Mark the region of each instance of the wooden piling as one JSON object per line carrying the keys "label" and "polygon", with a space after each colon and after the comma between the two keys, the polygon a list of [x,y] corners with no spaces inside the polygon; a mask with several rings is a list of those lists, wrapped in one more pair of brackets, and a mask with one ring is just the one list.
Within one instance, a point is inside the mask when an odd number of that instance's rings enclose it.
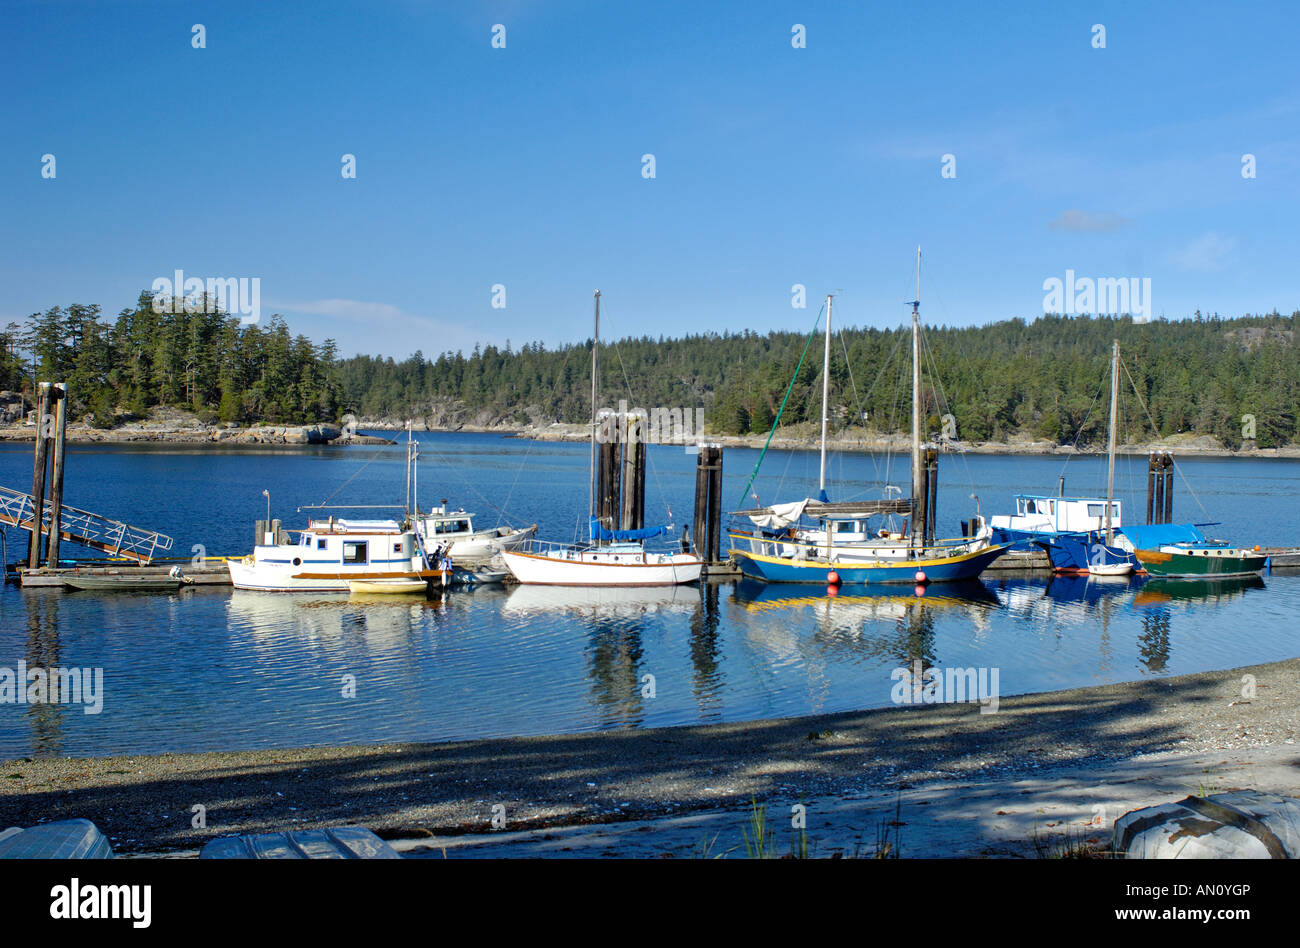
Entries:
{"label": "wooden piling", "polygon": [[1147,500],[1146,513],[1146,524],[1149,525],[1153,524],[1156,471],[1155,453],[1150,453],[1148,461]]}
{"label": "wooden piling", "polygon": [[927,502],[926,525],[927,544],[933,544],[936,537],[938,474],[938,452],[936,448],[927,448],[924,455],[926,470]]}
{"label": "wooden piling", "polygon": [[704,564],[703,574],[707,574],[709,567],[720,564],[721,548],[720,537],[721,501],[722,449],[720,445],[699,445],[697,461],[694,519],[694,546],[696,554]]}
{"label": "wooden piling", "polygon": [[32,494],[33,500],[33,523],[29,542],[28,567],[33,570],[39,567],[42,553],[42,541],[44,522],[44,503],[47,472],[48,440],[46,434],[48,427],[47,417],[49,413],[51,384],[47,382],[41,382],[38,386],[36,406],[36,435]]}
{"label": "wooden piling", "polygon": [[709,455],[706,446],[701,446],[698,453],[695,486],[693,530],[693,544],[696,555],[707,563],[708,533],[707,529],[709,486]]}
{"label": "wooden piling", "polygon": [[603,524],[612,529],[618,529],[620,514],[620,445],[614,441],[599,444],[597,484],[598,492],[596,507],[596,514]]}
{"label": "wooden piling", "polygon": [[51,513],[49,535],[47,546],[47,566],[58,568],[60,551],[62,504],[65,462],[67,410],[67,383],[57,383],[51,390],[51,395],[54,400],[54,428],[52,442],[53,453],[50,486]]}
{"label": "wooden piling", "polygon": [[644,525],[644,493],[645,489],[646,453],[640,416],[628,415],[627,438],[622,447],[622,504],[621,529],[641,529]]}
{"label": "wooden piling", "polygon": [[715,566],[721,563],[720,529],[722,496],[722,448],[716,445],[711,447],[712,452],[709,473],[709,497],[707,531],[707,544],[710,564]]}
{"label": "wooden piling", "polygon": [[1172,456],[1166,452],[1163,459],[1164,473],[1164,500],[1163,523],[1173,523],[1173,477],[1174,473]]}

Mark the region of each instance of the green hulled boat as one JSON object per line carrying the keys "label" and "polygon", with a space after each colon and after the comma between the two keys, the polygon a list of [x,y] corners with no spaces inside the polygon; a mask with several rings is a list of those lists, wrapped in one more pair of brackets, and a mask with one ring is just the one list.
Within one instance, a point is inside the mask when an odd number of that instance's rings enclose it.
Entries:
{"label": "green hulled boat", "polygon": [[1267,555],[1248,550],[1207,542],[1165,545],[1153,550],[1135,550],[1134,555],[1139,565],[1152,576],[1173,577],[1231,577],[1257,575],[1265,568]]}

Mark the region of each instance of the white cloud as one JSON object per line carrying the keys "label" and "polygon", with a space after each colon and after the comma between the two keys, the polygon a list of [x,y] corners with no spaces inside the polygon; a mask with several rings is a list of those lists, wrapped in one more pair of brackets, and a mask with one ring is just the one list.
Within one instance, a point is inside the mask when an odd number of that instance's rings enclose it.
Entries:
{"label": "white cloud", "polygon": [[293,313],[323,316],[335,319],[363,322],[368,322],[376,319],[389,321],[404,320],[433,321],[406,313],[398,307],[385,303],[332,298],[308,301],[268,301],[266,306],[273,310],[283,310]]}
{"label": "white cloud", "polygon": [[1231,237],[1224,238],[1213,232],[1207,232],[1173,255],[1174,262],[1183,269],[1206,272],[1222,270],[1227,258],[1235,247],[1236,239]]}
{"label": "white cloud", "polygon": [[1112,232],[1129,223],[1128,219],[1116,213],[1096,214],[1073,208],[1063,212],[1048,225],[1051,230],[1062,230],[1072,232]]}

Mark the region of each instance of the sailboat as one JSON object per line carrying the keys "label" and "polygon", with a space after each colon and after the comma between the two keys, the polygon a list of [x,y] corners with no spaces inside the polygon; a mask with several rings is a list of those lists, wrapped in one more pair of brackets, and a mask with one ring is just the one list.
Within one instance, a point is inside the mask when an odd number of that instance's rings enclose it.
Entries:
{"label": "sailboat", "polygon": [[1110,408],[1108,432],[1108,461],[1107,490],[1101,530],[1078,533],[1057,533],[1033,542],[1045,550],[1055,572],[1085,574],[1100,576],[1122,576],[1134,572],[1134,561],[1131,552],[1116,545],[1116,529],[1115,516],[1118,506],[1114,500],[1114,480],[1119,370],[1119,342],[1116,338],[1113,343],[1111,374]]}
{"label": "sailboat", "polygon": [[1259,573],[1266,567],[1267,557],[1259,552],[1234,547],[1225,541],[1208,539],[1194,524],[1155,524],[1117,528],[1111,519],[1113,500],[1120,341],[1113,342],[1110,414],[1108,440],[1108,477],[1104,529],[1080,533],[1063,533],[1033,541],[1047,552],[1055,572],[1087,573],[1091,575],[1123,575],[1140,570],[1154,577],[1248,577]]}
{"label": "sailboat", "polygon": [[[912,499],[830,503],[826,494],[826,462],[832,298],[828,296],[823,378],[819,496],[785,504],[734,512],[733,517],[748,517],[754,528],[730,530],[732,559],[747,577],[764,581],[827,584],[894,583],[919,583],[974,579],[1011,544],[993,544],[986,536],[938,541],[932,538],[932,514],[928,526],[917,505],[924,505],[926,492],[921,456],[920,423],[920,247],[917,252],[917,298],[912,301]],[[867,523],[872,517],[910,515],[909,533],[883,528],[871,531]]]}
{"label": "sailboat", "polygon": [[520,583],[565,586],[607,586],[620,587],[665,586],[696,582],[701,574],[703,562],[693,554],[647,551],[645,540],[671,531],[665,526],[628,530],[611,529],[596,516],[596,470],[597,406],[600,294],[599,289],[595,293],[595,326],[592,350],[592,387],[591,444],[589,476],[589,543],[581,545],[565,544],[531,540],[523,548],[502,550],[501,554],[507,567]]}

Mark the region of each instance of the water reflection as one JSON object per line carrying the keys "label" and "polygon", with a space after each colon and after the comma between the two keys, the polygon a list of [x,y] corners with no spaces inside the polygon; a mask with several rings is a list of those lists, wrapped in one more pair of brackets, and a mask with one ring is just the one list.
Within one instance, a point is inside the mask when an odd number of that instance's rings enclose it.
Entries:
{"label": "water reflection", "polygon": [[987,630],[991,614],[999,607],[999,600],[979,580],[931,587],[863,586],[834,591],[796,584],[765,584],[744,580],[736,584],[732,600],[746,612],[745,636],[775,673],[786,667],[806,669],[806,703],[813,712],[827,709],[834,681],[846,666],[871,670],[871,687],[862,693],[869,703],[878,703],[879,689],[892,669],[921,663],[922,670],[940,663],[936,629],[941,617],[971,629],[977,638]]}
{"label": "water reflection", "polygon": [[[65,705],[0,706],[0,759],[31,754],[107,754],[484,737],[743,720],[888,706],[896,667],[998,667],[1004,693],[1025,693],[1271,661],[1295,655],[1291,618],[1300,607],[1300,576],[1269,579],[1173,581],[1016,578],[914,587],[854,587],[833,596],[821,587],[751,583],[624,590],[547,587],[485,588],[430,598],[291,595],[203,587],[178,596],[130,596],[6,588],[0,595],[0,667],[103,666],[106,680],[105,714],[91,717]],[[339,686],[348,676],[356,681],[356,697],[344,701]]]}
{"label": "water reflection", "polygon": [[692,671],[692,688],[701,721],[720,721],[723,704],[723,676],[721,670],[721,647],[719,629],[721,618],[719,610],[719,584],[705,583],[702,589],[699,603],[690,620],[690,656]]}
{"label": "water reflection", "polygon": [[[27,635],[25,657],[27,669],[41,668],[50,669],[59,667],[61,654],[58,611],[61,600],[58,589],[39,589],[25,601],[27,616]],[[31,730],[33,745],[44,756],[59,756],[63,742],[63,718],[67,710],[64,705],[55,703],[38,703],[25,706]],[[26,690],[27,682],[17,681],[15,686]],[[71,709],[81,714],[81,707]]]}
{"label": "water reflection", "polygon": [[1258,575],[1246,577],[1211,579],[1150,579],[1143,585],[1134,600],[1134,605],[1141,608],[1178,603],[1197,603],[1209,605],[1218,605],[1266,588],[1265,581]]}

